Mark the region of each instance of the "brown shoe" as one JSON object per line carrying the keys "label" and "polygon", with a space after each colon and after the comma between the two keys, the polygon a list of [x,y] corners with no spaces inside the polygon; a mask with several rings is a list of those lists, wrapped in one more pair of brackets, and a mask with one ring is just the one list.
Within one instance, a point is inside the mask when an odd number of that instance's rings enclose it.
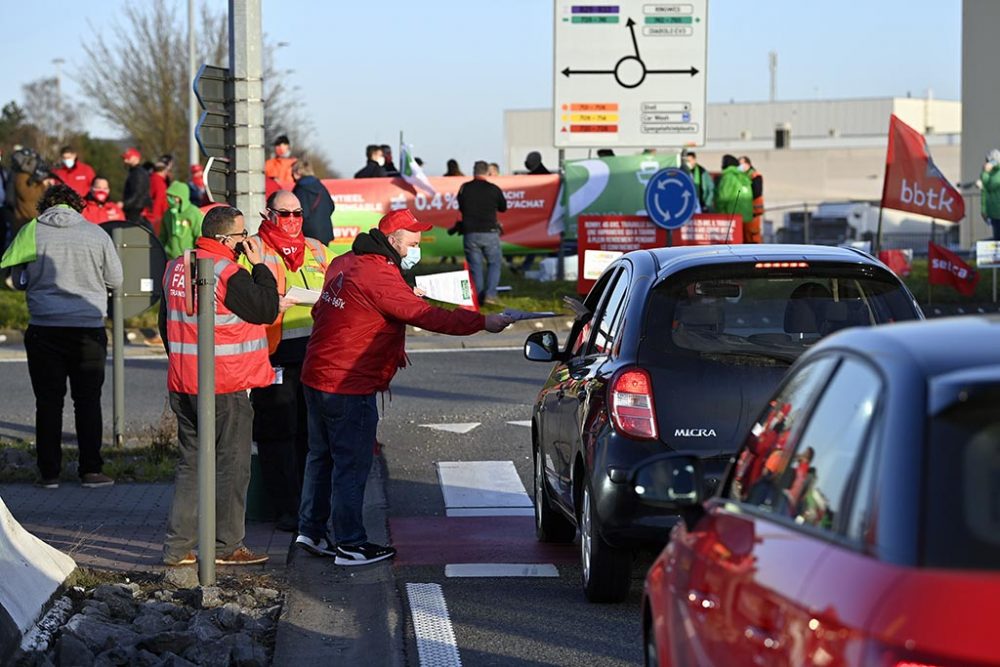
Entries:
{"label": "brown shoe", "polygon": [[215,561],[217,565],[253,565],[265,563],[269,557],[265,554],[257,554],[251,551],[247,547],[243,546],[226,555],[217,556]]}
{"label": "brown shoe", "polygon": [[110,486],[114,484],[114,480],[103,473],[87,473],[81,476],[81,486],[88,488],[97,488]]}
{"label": "brown shoe", "polygon": [[179,566],[195,564],[197,562],[197,558],[194,552],[192,550],[179,559],[175,559],[165,556],[163,559],[163,563],[168,566]]}

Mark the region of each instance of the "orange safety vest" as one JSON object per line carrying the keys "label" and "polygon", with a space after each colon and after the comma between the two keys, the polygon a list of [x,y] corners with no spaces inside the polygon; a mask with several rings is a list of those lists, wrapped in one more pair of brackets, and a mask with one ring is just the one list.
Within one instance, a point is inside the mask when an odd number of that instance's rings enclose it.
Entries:
{"label": "orange safety vest", "polygon": [[[271,385],[274,381],[274,373],[269,362],[265,326],[248,323],[228,309],[224,304],[229,278],[242,268],[232,260],[198,249],[194,254],[199,258],[214,258],[215,292],[215,394],[225,394]],[[197,351],[198,335],[197,314],[189,315],[187,309],[187,290],[195,288],[186,284],[184,260],[183,256],[170,261],[164,274],[163,287],[167,312],[168,370],[168,390],[192,395],[198,393],[198,374]]]}
{"label": "orange safety vest", "polygon": [[[260,236],[254,236],[260,243],[262,261],[276,278],[278,294],[283,297],[286,293],[286,269],[281,253],[267,245]],[[285,313],[279,313],[274,322],[267,326],[266,330],[269,354],[274,354],[282,340],[305,337],[310,334],[299,328],[288,330],[283,328]],[[328,265],[325,249],[321,242],[307,236],[304,241],[324,273]]]}
{"label": "orange safety vest", "polygon": [[[754,218],[759,218],[763,216],[764,212],[764,205],[763,190],[761,190],[761,195],[753,198],[752,202],[753,210],[752,214]],[[751,179],[751,180],[759,178],[763,179],[761,173],[755,169]]]}

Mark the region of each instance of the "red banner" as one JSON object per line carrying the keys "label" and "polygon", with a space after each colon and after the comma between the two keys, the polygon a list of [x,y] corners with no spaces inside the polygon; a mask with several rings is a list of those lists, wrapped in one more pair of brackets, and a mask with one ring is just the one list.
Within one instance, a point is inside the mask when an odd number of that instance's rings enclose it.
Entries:
{"label": "red banner", "polygon": [[888,266],[891,270],[899,276],[904,278],[911,275],[913,251],[910,249],[894,249],[892,250],[885,250],[878,253],[878,259]]}
{"label": "red banner", "polygon": [[958,221],[965,216],[964,203],[961,195],[933,163],[925,138],[892,114],[890,123],[882,206],[951,221]]}
{"label": "red banner", "polygon": [[949,285],[964,296],[973,296],[981,276],[967,264],[956,254],[934,243],[928,243],[929,283],[933,285]]}
{"label": "red banner", "polygon": [[578,215],[578,290],[580,294],[587,294],[605,268],[618,257],[633,250],[664,247],[667,240],[667,231],[653,224],[647,216],[601,215]]}
{"label": "red banner", "polygon": [[672,245],[677,246],[725,244],[743,244],[743,220],[728,214],[695,214],[690,221],[678,229],[672,230]]}
{"label": "red banner", "polygon": [[[457,196],[460,185],[469,181],[469,177],[430,177],[430,181],[437,193],[433,195],[412,187],[401,178],[347,179],[329,179],[322,181],[335,201],[337,211],[357,211],[383,214],[395,209],[409,208],[418,219],[444,229],[452,227],[460,218]],[[502,242],[531,248],[556,249],[559,243],[559,235],[550,236],[547,231],[549,219],[557,200],[559,188],[559,175],[535,176],[522,175],[490,178],[492,182],[502,189],[507,200],[508,210],[497,217],[504,229]],[[343,234],[338,234],[338,239],[348,242],[353,239],[343,239]],[[335,211],[335,235],[337,215]]]}

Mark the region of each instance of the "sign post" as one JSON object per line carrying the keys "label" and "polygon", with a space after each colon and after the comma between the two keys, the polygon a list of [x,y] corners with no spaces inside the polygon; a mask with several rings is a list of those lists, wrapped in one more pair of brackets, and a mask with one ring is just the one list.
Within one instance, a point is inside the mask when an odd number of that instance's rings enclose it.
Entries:
{"label": "sign post", "polygon": [[554,0],[554,142],[556,147],[677,147],[703,144],[705,138],[707,23],[707,0],[686,0],[682,3],[641,0],[619,0],[613,5],[586,5],[574,0]]}
{"label": "sign post", "polygon": [[1000,266],[1000,242],[996,241],[978,241],[976,245],[976,258],[977,268],[992,268],[992,299],[993,303],[997,303],[998,297],[997,271]]}
{"label": "sign post", "polygon": [[215,585],[216,506],[215,403],[215,288],[214,259],[197,259],[197,314],[198,340],[197,349],[198,367],[197,371],[198,381],[197,415],[199,447],[198,452],[198,561],[199,581],[202,587]]}
{"label": "sign post", "polygon": [[232,77],[229,69],[212,65],[202,64],[193,82],[194,93],[202,110],[195,129],[195,139],[202,155],[208,159],[205,169],[206,192],[210,202],[225,202],[232,194],[234,176],[229,168],[232,162],[235,139],[234,133],[233,108],[234,91]]}

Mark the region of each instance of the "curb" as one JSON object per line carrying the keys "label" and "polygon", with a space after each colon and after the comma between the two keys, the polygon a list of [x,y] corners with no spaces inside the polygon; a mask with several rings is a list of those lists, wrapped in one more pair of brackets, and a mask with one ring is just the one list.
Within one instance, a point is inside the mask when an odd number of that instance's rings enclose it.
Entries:
{"label": "curb", "polygon": [[[289,587],[278,624],[273,657],[273,665],[324,664],[364,664],[400,667],[404,666],[403,613],[402,600],[397,589],[391,560],[367,566],[353,567],[336,566],[331,558],[316,557],[297,549],[292,543],[285,571]],[[372,541],[388,544],[388,502],[386,494],[387,468],[383,457],[379,454],[375,459],[366,490],[364,517]]]}

